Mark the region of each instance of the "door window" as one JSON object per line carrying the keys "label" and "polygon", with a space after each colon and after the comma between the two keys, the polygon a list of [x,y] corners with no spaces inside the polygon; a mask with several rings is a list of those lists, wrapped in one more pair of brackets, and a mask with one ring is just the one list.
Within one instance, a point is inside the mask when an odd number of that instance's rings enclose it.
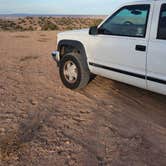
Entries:
{"label": "door window", "polygon": [[160,17],[159,20],[158,31],[157,38],[160,39],[166,40],[166,4],[163,4],[161,7]]}
{"label": "door window", "polygon": [[130,5],[132,6],[127,6],[122,8],[119,10],[104,23],[99,29],[99,34],[110,35],[126,36],[131,37],[145,37],[146,33],[146,29],[147,25],[149,12],[150,8],[150,5]]}

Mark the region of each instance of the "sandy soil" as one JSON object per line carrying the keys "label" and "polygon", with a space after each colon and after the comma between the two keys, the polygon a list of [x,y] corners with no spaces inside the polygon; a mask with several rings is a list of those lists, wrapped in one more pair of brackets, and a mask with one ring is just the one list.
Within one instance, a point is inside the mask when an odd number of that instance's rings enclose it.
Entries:
{"label": "sandy soil", "polygon": [[58,70],[49,53],[56,48],[56,32],[0,32],[0,165],[5,166],[9,165],[16,166],[30,165],[38,166],[52,165],[59,166],[67,165],[76,166],[103,166],[107,165],[116,166],[166,166],[166,97],[100,77],[96,77],[84,90],[76,91],[71,91],[63,87],[58,74]]}

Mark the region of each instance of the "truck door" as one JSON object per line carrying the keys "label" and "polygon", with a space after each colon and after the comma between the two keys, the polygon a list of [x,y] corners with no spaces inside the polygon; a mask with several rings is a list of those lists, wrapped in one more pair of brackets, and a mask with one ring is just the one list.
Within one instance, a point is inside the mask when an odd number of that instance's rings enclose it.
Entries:
{"label": "truck door", "polygon": [[153,18],[152,28],[150,38],[148,51],[147,62],[147,81],[148,89],[153,91],[161,93],[166,94],[166,1],[156,1]]}
{"label": "truck door", "polygon": [[95,63],[90,63],[95,69],[96,74],[100,74],[110,78],[124,82],[130,84],[135,85],[139,87],[146,88],[146,77],[145,79],[146,71],[147,45],[148,45],[150,24],[151,16],[152,15],[151,10],[153,7],[153,2],[137,2],[137,4],[130,4],[122,7],[118,10],[99,27],[98,31],[98,35],[92,36],[91,42],[94,46],[91,54],[94,55]]}

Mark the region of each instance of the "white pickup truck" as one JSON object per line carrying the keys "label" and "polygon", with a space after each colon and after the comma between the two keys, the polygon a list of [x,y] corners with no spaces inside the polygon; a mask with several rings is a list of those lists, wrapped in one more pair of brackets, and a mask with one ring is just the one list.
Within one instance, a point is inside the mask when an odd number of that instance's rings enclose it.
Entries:
{"label": "white pickup truck", "polygon": [[65,86],[71,89],[80,89],[87,85],[90,79],[90,75],[91,73],[102,76],[139,87],[166,95],[166,0],[148,0],[142,1],[135,1],[123,4],[113,11],[111,15],[102,22],[99,26],[88,29],[63,32],[58,34],[58,43],[57,50],[51,54],[58,64],[60,73],[61,80]]}

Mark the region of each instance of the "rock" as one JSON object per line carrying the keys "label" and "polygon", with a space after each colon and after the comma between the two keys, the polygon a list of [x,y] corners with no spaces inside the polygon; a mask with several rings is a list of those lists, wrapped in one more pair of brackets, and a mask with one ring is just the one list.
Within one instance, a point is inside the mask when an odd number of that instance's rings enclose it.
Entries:
{"label": "rock", "polygon": [[90,110],[81,110],[80,113],[83,114],[89,114],[90,112]]}
{"label": "rock", "polygon": [[73,117],[72,119],[78,122],[82,122],[86,120],[84,119],[79,118],[81,117]]}
{"label": "rock", "polygon": [[65,144],[69,145],[71,143],[68,141],[66,141]]}
{"label": "rock", "polygon": [[2,101],[0,104],[1,107],[4,107],[5,105]]}
{"label": "rock", "polygon": [[4,137],[6,133],[4,132],[6,131],[5,128],[0,128],[0,134],[1,138],[3,135]]}
{"label": "rock", "polygon": [[5,128],[0,128],[0,133],[4,133],[5,132]]}
{"label": "rock", "polygon": [[51,97],[48,97],[48,100],[53,100],[53,97],[49,96]]}
{"label": "rock", "polygon": [[32,105],[37,105],[39,103],[35,100],[31,99],[30,102]]}

